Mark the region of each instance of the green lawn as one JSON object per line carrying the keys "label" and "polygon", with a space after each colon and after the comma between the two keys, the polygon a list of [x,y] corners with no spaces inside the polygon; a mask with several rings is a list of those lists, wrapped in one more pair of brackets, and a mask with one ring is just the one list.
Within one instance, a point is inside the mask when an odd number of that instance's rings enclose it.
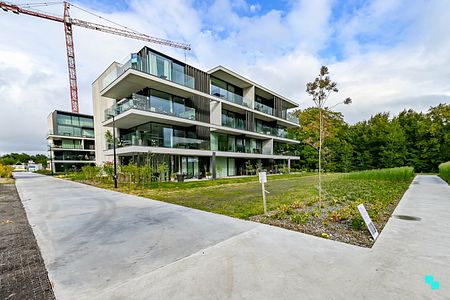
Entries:
{"label": "green lawn", "polygon": [[[182,183],[172,182],[153,183],[144,188],[124,183],[119,184],[119,191],[153,199],[198,209],[245,219],[262,214],[263,210],[261,188],[256,175],[252,177],[234,178],[186,182]],[[409,185],[410,180],[402,180],[394,184],[388,180],[374,180],[352,179],[344,174],[331,174],[323,176],[323,186],[326,193],[321,214],[327,214],[331,211],[345,208],[355,210],[351,213],[356,213],[355,204],[365,203],[373,217],[377,217],[390,204],[399,200]],[[291,175],[279,175],[269,176],[266,188],[270,193],[267,197],[267,205],[268,211],[273,211],[283,205],[289,205],[293,203],[301,202],[307,211],[311,212],[313,208],[317,208],[317,175],[311,174],[293,174]],[[99,186],[112,189],[112,184],[95,184]]]}
{"label": "green lawn", "polygon": [[[265,189],[270,192],[267,196],[267,203],[268,215],[263,215],[263,205],[261,187],[257,176],[195,181],[181,183],[175,182],[158,182],[140,186],[130,183],[120,182],[118,191],[175,204],[234,217],[256,221],[299,231],[357,245],[370,247],[373,243],[356,206],[363,203],[379,232],[383,228],[402,196],[409,186],[414,176],[412,168],[395,168],[393,169],[366,171],[347,174],[324,174],[322,178],[323,198],[319,207],[317,184],[317,174],[308,173],[285,175],[276,175],[268,176],[268,182]],[[94,181],[79,180],[81,174],[73,174],[65,177],[104,188],[114,189],[111,181],[104,183],[109,179],[97,177]]]}

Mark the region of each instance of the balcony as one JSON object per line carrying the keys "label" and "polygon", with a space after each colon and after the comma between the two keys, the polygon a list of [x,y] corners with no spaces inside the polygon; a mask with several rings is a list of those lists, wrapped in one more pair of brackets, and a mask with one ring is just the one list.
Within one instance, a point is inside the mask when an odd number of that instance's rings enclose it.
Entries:
{"label": "balcony", "polygon": [[241,119],[232,118],[228,117],[224,118],[222,115],[222,126],[224,126],[228,127],[242,130],[246,130],[245,121]]}
{"label": "balcony", "polygon": [[233,103],[238,104],[242,106],[249,107],[249,105],[245,102],[243,97],[239,95],[232,92],[228,91],[227,90],[214,85],[211,85],[211,95],[218,97]]}
{"label": "balcony", "polygon": [[[144,133],[142,134],[132,133],[121,135],[120,141],[117,143],[117,147],[136,146],[158,147],[173,148],[189,149],[204,150],[209,150],[209,140],[205,140],[193,138],[170,136],[162,136],[154,134]],[[112,149],[113,147],[112,143],[107,143],[107,149]]]}
{"label": "balcony", "polygon": [[286,119],[291,122],[294,123],[299,124],[299,118],[291,114],[288,114],[287,118]]}
{"label": "balcony", "polygon": [[74,161],[95,161],[95,156],[93,155],[87,155],[75,153],[71,153],[64,152],[61,154],[57,154],[56,152],[53,158],[55,160],[60,160],[65,161],[63,160]]}
{"label": "balcony", "polygon": [[105,115],[105,121],[111,118],[118,115],[131,109],[135,109],[169,115],[190,120],[196,120],[196,111],[195,109],[169,100],[165,100],[160,98],[153,104],[148,97],[136,94],[132,94],[132,97],[123,99],[111,107],[106,109],[104,113]]}
{"label": "balcony", "polygon": [[256,132],[264,134],[271,135],[284,138],[287,138],[287,130],[279,128],[275,128],[267,126],[261,126],[261,127],[256,129]]}
{"label": "balcony", "polygon": [[270,115],[274,115],[274,109],[271,107],[267,105],[261,103],[255,102],[255,109],[259,111]]}
{"label": "balcony", "polygon": [[96,148],[92,145],[86,146],[85,144],[84,149],[82,145],[54,145],[50,147],[54,150],[81,150],[94,151],[95,149]]}
{"label": "balcony", "polygon": [[123,63],[118,65],[115,71],[114,70],[107,76],[103,79],[102,84],[102,89],[106,88],[112,82],[119,77],[128,70],[132,69],[160,78],[167,80],[171,82],[179,84],[189,88],[194,89],[195,83],[195,78],[184,73],[178,69],[171,68],[167,74],[159,74],[155,68],[151,68],[147,60],[143,59],[139,56],[134,59],[130,59]]}
{"label": "balcony", "polygon": [[[75,127],[71,127],[68,131],[67,128],[63,130],[59,130],[53,131],[55,130],[49,130],[47,134],[47,136],[53,136],[51,135],[58,136],[62,136],[61,140],[65,137],[68,139],[72,138],[70,137],[77,138],[86,138],[93,139],[94,137],[93,129],[83,129]],[[62,125],[57,125],[60,126]]]}

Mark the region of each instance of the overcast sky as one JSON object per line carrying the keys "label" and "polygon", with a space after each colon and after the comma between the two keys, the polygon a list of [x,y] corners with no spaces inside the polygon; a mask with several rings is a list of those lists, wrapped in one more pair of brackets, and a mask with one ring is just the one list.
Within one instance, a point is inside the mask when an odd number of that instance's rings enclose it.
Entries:
{"label": "overcast sky", "polygon": [[[450,101],[450,37],[449,30],[450,10],[448,1],[398,1],[394,0],[372,1],[267,1],[224,0],[212,1],[151,0],[91,1],[85,0],[72,3],[104,17],[153,36],[191,44],[193,49],[186,55],[187,63],[206,70],[221,64],[297,102],[302,109],[311,106],[313,101],[305,94],[305,84],[316,76],[321,65],[329,66],[332,79],[338,82],[340,92],[330,99],[330,105],[347,97],[354,99],[352,106],[339,106],[335,108],[343,112],[347,122],[352,123],[365,119],[376,113],[386,111],[395,114],[406,108],[425,111],[431,106]],[[62,24],[34,17],[0,11],[0,154],[12,152],[46,152],[47,117],[52,110],[70,110],[64,30]],[[92,114],[91,82],[114,60],[119,61],[143,47],[145,43],[81,28],[74,28],[74,37],[81,113]],[[72,17],[101,23],[104,21],[75,8],[71,8]],[[185,51],[148,45],[184,61]],[[62,16],[63,5],[38,8]]]}

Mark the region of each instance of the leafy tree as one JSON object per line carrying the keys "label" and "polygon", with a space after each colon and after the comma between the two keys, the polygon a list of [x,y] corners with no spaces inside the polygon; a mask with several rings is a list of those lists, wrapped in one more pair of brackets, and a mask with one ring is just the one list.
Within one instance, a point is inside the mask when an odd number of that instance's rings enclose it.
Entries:
{"label": "leafy tree", "polygon": [[[321,208],[322,204],[321,177],[321,169],[322,147],[323,147],[322,143],[326,133],[324,130],[325,129],[323,119],[324,112],[331,110],[326,105],[330,95],[338,92],[337,83],[332,81],[328,75],[329,73],[327,66],[322,66],[319,73],[318,77],[312,82],[307,83],[306,87],[307,87],[306,91],[312,98],[316,107],[319,111],[318,150],[318,178],[319,200],[319,207]],[[347,104],[351,104],[351,99],[347,98],[343,103]]]}

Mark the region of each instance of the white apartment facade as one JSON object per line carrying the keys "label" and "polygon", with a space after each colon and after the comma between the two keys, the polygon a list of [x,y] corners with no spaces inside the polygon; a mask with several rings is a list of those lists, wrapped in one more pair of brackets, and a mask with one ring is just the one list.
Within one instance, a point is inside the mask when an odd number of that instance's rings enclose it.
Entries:
{"label": "white apartment facade", "polygon": [[276,172],[282,165],[288,168],[300,158],[287,151],[287,145],[300,143],[287,137],[287,129],[298,127],[298,120],[289,115],[288,110],[297,107],[296,103],[221,66],[205,72],[144,46],[138,53],[132,54],[129,60],[122,64],[115,62],[107,68],[93,84],[93,106],[96,152],[96,163],[100,165],[113,159],[111,132],[115,128],[118,161],[122,164],[132,163],[157,165],[163,163],[167,165],[170,173],[183,173],[189,178],[193,177],[202,178],[210,173],[219,177],[242,175],[248,173],[248,166],[261,166],[269,172]]}

